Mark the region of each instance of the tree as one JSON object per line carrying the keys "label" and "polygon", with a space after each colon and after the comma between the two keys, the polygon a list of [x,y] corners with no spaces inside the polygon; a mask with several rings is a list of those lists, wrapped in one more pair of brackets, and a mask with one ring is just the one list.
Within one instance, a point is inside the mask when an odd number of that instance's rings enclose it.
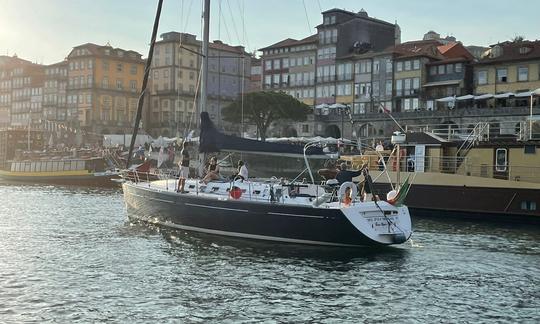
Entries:
{"label": "tree", "polygon": [[524,36],[520,35],[515,35],[511,40],[512,42],[517,43],[523,42],[525,40]]}
{"label": "tree", "polygon": [[[266,133],[268,128],[272,122],[281,119],[287,119],[295,121],[304,121],[311,110],[309,106],[299,101],[293,97],[282,92],[271,92],[262,91],[245,94],[243,101],[243,110],[244,122],[253,124],[257,127],[257,131],[263,141],[266,139]],[[239,124],[242,119],[242,99],[240,98],[223,109],[222,113],[226,121]]]}

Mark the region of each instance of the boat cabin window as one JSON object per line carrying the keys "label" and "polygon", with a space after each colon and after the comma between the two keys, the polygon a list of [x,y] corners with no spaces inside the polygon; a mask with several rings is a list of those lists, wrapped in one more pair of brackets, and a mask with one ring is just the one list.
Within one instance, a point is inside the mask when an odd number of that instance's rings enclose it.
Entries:
{"label": "boat cabin window", "polygon": [[495,159],[496,165],[495,165],[497,173],[498,172],[506,172],[507,170],[507,149],[502,148],[496,150],[496,155]]}
{"label": "boat cabin window", "polygon": [[536,152],[536,146],[534,145],[525,145],[524,149],[524,153],[527,154],[535,154]]}
{"label": "boat cabin window", "polygon": [[537,209],[536,202],[534,201],[522,201],[521,204],[521,209],[524,210],[535,211]]}

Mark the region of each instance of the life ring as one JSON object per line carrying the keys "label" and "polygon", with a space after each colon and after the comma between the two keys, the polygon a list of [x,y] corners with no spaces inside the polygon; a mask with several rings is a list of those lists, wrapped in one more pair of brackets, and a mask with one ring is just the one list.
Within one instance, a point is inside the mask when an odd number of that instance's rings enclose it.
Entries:
{"label": "life ring", "polygon": [[230,189],[229,194],[232,199],[239,199],[242,195],[242,191],[239,187],[235,186],[234,186]]}
{"label": "life ring", "polygon": [[[357,186],[352,182],[344,182],[340,187],[338,193],[339,200],[345,204],[348,205],[355,199],[358,193]],[[347,189],[351,189],[351,193],[350,196],[346,196]]]}

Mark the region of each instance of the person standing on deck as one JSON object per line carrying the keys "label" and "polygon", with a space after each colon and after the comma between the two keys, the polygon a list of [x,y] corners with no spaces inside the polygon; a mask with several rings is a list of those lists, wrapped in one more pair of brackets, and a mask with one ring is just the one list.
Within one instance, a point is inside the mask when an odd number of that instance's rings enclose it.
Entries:
{"label": "person standing on deck", "polygon": [[190,158],[189,153],[187,147],[187,143],[184,139],[182,146],[181,155],[181,159],[179,163],[179,173],[178,192],[184,193],[185,182],[189,175],[189,168]]}

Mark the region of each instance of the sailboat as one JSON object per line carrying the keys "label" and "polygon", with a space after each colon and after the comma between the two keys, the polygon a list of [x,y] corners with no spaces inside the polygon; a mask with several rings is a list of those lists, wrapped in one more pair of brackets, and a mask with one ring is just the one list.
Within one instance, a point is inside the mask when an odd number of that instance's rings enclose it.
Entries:
{"label": "sailboat", "polygon": [[[362,201],[357,192],[356,185],[349,181],[337,186],[330,183],[315,183],[309,163],[309,157],[324,154],[322,147],[326,143],[309,143],[304,146],[262,142],[222,134],[216,129],[206,112],[201,112],[200,153],[215,152],[225,148],[269,154],[297,154],[303,156],[312,182],[287,181],[277,178],[253,180],[214,180],[205,184],[197,179],[186,179],[185,192],[177,192],[178,179],[166,179],[144,182],[144,176],[137,176],[122,184],[127,213],[130,220],[177,229],[233,237],[289,243],[328,246],[355,247],[398,244],[406,242],[412,235],[411,219],[407,207],[398,203],[394,205],[384,201]],[[204,6],[203,69],[201,85],[201,103],[206,101],[205,87],[208,67],[207,61],[208,37],[209,0],[205,0]],[[151,62],[162,0],[159,0],[147,65]],[[147,66],[139,108],[141,108],[149,70]],[[135,139],[140,116],[138,110],[134,131]]]}

